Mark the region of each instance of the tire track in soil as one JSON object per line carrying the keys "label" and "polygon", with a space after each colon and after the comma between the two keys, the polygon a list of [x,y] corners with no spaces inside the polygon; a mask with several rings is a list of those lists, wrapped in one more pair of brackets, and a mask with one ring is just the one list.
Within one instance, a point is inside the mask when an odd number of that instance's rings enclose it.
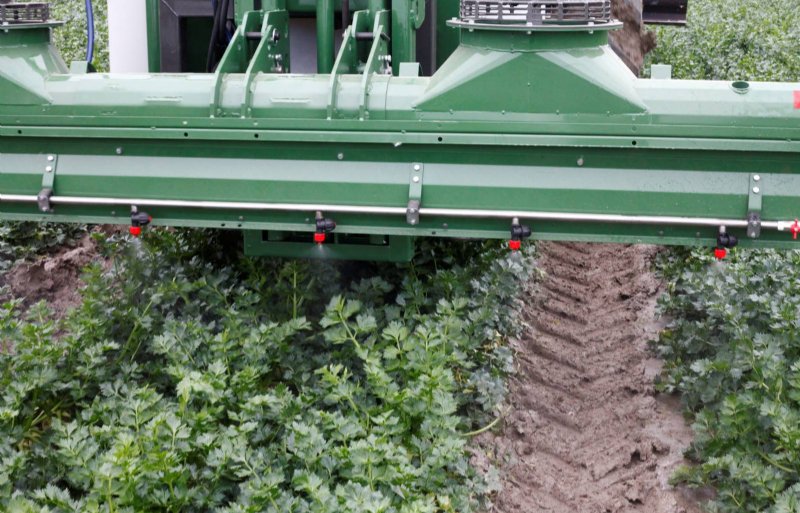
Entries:
{"label": "tire track in soil", "polygon": [[654,320],[655,301],[661,285],[650,269],[657,248],[644,246],[541,243],[539,265],[546,275],[531,297],[525,321],[532,327],[527,336],[514,342],[518,372],[510,380],[509,411],[501,433],[487,433],[478,438],[473,463],[480,467],[490,460],[500,468],[504,489],[493,499],[493,512],[616,513],[620,512],[699,513],[697,492],[669,487],[668,480],[675,467],[683,462],[682,452],[692,439],[675,398],[656,397],[652,382],[661,365],[648,351],[647,342],[658,329]]}

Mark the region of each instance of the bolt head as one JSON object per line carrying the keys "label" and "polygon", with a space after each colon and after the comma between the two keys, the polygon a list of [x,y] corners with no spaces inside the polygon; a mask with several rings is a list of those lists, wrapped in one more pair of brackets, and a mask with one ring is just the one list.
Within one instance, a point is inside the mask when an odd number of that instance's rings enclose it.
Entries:
{"label": "bolt head", "polygon": [[344,159],[344,155],[343,153],[339,153],[337,156],[338,160],[342,160]]}
{"label": "bolt head", "polygon": [[116,150],[116,154],[118,155],[122,155],[123,153],[123,149],[121,147],[117,147]]}
{"label": "bolt head", "polygon": [[419,183],[420,181],[420,177],[418,176],[414,176],[412,181],[415,183]]}
{"label": "bolt head", "polygon": [[47,173],[51,173],[53,171],[53,167],[51,166],[47,166],[45,169],[45,170]]}
{"label": "bolt head", "polygon": [[419,171],[421,170],[421,166],[419,164],[415,164],[417,165],[414,165],[414,169],[415,171]]}
{"label": "bolt head", "polygon": [[754,194],[759,194],[760,192],[760,188],[758,187],[754,187],[753,190],[752,190]]}
{"label": "bolt head", "polygon": [[49,162],[53,162],[54,160],[54,156],[52,155],[48,155],[47,157],[47,161]]}
{"label": "bolt head", "polygon": [[754,181],[756,182],[760,181],[760,175],[754,175],[753,178]]}

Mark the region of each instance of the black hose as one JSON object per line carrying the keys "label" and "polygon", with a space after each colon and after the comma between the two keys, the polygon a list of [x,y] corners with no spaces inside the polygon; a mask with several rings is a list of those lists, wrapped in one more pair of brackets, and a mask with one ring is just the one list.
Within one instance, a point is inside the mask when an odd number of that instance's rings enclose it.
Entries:
{"label": "black hose", "polygon": [[227,46],[229,40],[228,35],[228,14],[230,6],[232,0],[223,0],[224,5],[221,14],[220,24],[219,31],[219,40],[224,47],[228,47]]}
{"label": "black hose", "polygon": [[207,56],[206,71],[210,73],[214,71],[217,61],[218,33],[218,28],[221,16],[220,17],[223,1],[219,0],[214,4],[215,8],[213,19],[213,23]]}
{"label": "black hose", "polygon": [[341,5],[342,10],[341,13],[342,31],[345,31],[350,24],[350,4],[349,0],[342,0]]}
{"label": "black hose", "polygon": [[95,37],[95,26],[93,9],[91,0],[86,0],[85,3],[87,26],[87,38],[86,61],[91,64],[94,59]]}

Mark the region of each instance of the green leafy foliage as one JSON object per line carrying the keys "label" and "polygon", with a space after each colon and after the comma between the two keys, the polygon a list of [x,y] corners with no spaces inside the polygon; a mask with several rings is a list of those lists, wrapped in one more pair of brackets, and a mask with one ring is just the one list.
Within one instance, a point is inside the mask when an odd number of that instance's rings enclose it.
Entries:
{"label": "green leafy foliage", "polygon": [[108,243],[117,260],[107,273],[98,266],[88,269],[82,304],[63,320],[54,320],[43,303],[23,312],[14,300],[0,307],[0,510],[12,512],[139,512],[143,511],[296,512],[464,512],[477,508],[485,482],[469,467],[465,435],[493,417],[505,391],[503,379],[511,361],[504,339],[519,330],[517,288],[531,276],[530,255],[508,255],[497,245],[458,243],[424,244],[412,265],[347,269],[320,262],[232,259],[224,241],[204,231],[152,231],[142,243]]}
{"label": "green leafy foliage", "polygon": [[714,485],[719,491],[714,511],[737,512],[779,512],[798,511],[800,459],[800,252],[742,251],[726,264],[710,263],[710,256],[697,253],[690,257],[688,267],[667,266],[673,290],[662,301],[662,309],[675,319],[661,335],[657,348],[666,363],[661,389],[682,392],[686,406],[695,414],[693,427],[696,437],[689,454],[700,464],[681,470],[675,479],[699,485]]}
{"label": "green leafy foliage", "polygon": [[[689,453],[698,465],[681,469],[674,480],[717,488],[717,498],[708,508],[720,512],[759,512],[784,513],[800,511],[800,402],[800,277],[797,272],[800,252],[734,251],[732,260],[724,264],[715,263],[707,251],[682,249],[667,254],[660,264],[662,274],[668,278],[669,290],[661,305],[664,312],[674,319],[656,345],[666,364],[661,389],[680,392],[694,420],[695,441]],[[794,0],[759,2],[755,0],[691,0],[687,29],[659,28],[659,45],[648,61],[672,64],[676,78],[800,81],[800,10]]]}
{"label": "green leafy foliage", "polygon": [[646,68],[653,63],[672,64],[674,78],[691,79],[800,81],[800,54],[797,50],[800,43],[800,10],[796,0],[774,0],[767,2],[756,0],[691,0],[689,4],[688,21],[686,28],[660,27],[656,29],[658,43],[656,49],[648,56]]}

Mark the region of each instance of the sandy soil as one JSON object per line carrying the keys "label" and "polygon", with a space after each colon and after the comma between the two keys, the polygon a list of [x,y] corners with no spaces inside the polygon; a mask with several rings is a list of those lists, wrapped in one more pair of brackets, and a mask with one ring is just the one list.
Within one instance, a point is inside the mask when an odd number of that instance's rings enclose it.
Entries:
{"label": "sandy soil", "polygon": [[655,301],[661,286],[650,270],[656,248],[641,246],[541,243],[539,266],[547,275],[529,301],[526,322],[533,326],[525,338],[515,341],[517,373],[510,382],[509,412],[499,433],[481,434],[473,463],[479,467],[489,461],[500,468],[504,489],[494,500],[493,512],[615,513],[620,512],[699,513],[698,498],[687,490],[672,488],[667,482],[674,468],[683,462],[683,451],[692,438],[676,400],[657,396],[652,384],[661,367],[646,346],[659,328],[654,319]]}

